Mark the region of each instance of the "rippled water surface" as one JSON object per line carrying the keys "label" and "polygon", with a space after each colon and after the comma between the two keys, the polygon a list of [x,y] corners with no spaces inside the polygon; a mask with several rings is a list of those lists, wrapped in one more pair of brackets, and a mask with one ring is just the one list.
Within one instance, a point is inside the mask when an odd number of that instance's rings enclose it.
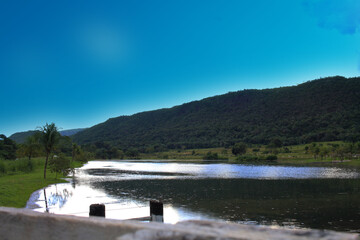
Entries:
{"label": "rippled water surface", "polygon": [[221,163],[189,163],[169,161],[138,161],[123,160],[119,161],[92,161],[76,171],[69,183],[52,185],[34,193],[28,203],[27,207],[39,211],[48,211],[53,213],[88,216],[89,205],[93,203],[104,203],[106,207],[106,218],[126,219],[147,216],[149,212],[148,200],[157,199],[164,202],[164,216],[165,222],[170,223],[190,219],[217,219],[244,223],[274,225],[290,227],[330,229],[344,231],[360,232],[360,174],[358,170],[333,167],[299,167],[231,164]]}

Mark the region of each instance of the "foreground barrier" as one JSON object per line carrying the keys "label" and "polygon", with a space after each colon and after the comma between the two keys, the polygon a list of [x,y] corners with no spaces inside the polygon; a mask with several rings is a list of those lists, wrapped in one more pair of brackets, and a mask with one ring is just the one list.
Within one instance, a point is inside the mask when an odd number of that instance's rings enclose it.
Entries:
{"label": "foreground barrier", "polygon": [[264,239],[273,240],[277,239],[298,240],[312,239],[333,240],[338,239],[351,240],[360,239],[358,234],[342,233],[331,231],[307,230],[292,230],[260,226],[236,224],[223,222],[201,221],[191,221],[181,222],[174,225],[154,222],[147,223],[135,221],[123,221],[94,217],[89,218],[40,213],[25,209],[4,208],[0,206],[0,239],[4,239],[8,240],[15,239],[40,240],[80,239],[93,240],[105,239],[124,240],[140,239],[149,240],[155,240],[159,239],[166,240],[194,239],[198,240],[213,239],[225,239],[260,240]]}

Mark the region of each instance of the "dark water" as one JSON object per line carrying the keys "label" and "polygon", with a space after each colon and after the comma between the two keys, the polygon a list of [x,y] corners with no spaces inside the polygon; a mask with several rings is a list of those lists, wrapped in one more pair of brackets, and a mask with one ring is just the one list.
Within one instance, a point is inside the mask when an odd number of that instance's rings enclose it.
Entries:
{"label": "dark water", "polygon": [[[84,216],[88,215],[88,206],[92,203],[106,203],[107,217],[123,219],[148,215],[148,200],[157,199],[163,201],[165,205],[164,217],[166,222],[171,223],[188,219],[214,219],[253,224],[260,224],[282,226],[294,228],[306,228],[329,229],[340,231],[360,232],[360,173],[356,170],[331,167],[294,167],[272,166],[255,166],[231,164],[207,164],[164,162],[99,161],[91,162],[78,171],[70,184],[58,184],[45,189],[49,212]],[[45,210],[43,190],[33,195],[27,206],[41,212]]]}

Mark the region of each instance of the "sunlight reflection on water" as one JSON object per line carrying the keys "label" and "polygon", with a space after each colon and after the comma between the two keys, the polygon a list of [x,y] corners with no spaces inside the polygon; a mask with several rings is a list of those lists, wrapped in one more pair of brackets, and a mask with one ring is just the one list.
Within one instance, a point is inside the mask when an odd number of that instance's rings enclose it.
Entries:
{"label": "sunlight reflection on water", "polygon": [[[76,186],[76,188],[66,183],[55,184],[43,189],[32,194],[36,196],[36,200],[27,203],[27,207],[39,212],[48,212],[52,213],[78,216],[85,217],[89,216],[89,206],[94,203],[101,203],[106,205],[106,218],[113,219],[126,220],[128,219],[149,216],[149,207],[148,202],[140,201],[135,200],[126,196],[129,194],[124,192],[120,197],[112,197],[103,191],[84,185]],[[196,219],[215,219],[205,214],[200,214],[181,208],[175,208],[170,204],[165,204],[164,209],[165,223],[175,223],[181,220]],[[47,201],[45,203],[45,197],[45,193]]]}
{"label": "sunlight reflection on water", "polygon": [[[219,163],[189,163],[165,161],[148,161],[115,160],[111,161],[91,161],[76,171],[69,183],[51,185],[44,190],[40,190],[34,193],[28,202],[27,207],[40,212],[48,211],[52,213],[73,215],[87,217],[89,210],[89,206],[94,203],[102,203],[106,205],[106,218],[125,219],[149,216],[149,199],[164,198],[164,219],[166,223],[174,223],[188,219],[229,220],[250,224],[257,223],[284,225],[291,227],[299,227],[303,224],[295,215],[294,209],[298,207],[298,201],[292,200],[291,195],[286,192],[281,192],[288,182],[291,182],[289,190],[296,194],[295,199],[313,199],[305,194],[315,194],[300,191],[313,188],[297,181],[316,179],[358,179],[360,175],[357,170],[332,167],[301,167],[233,164]],[[286,200],[287,208],[278,210],[283,215],[290,215],[281,219],[272,220],[272,217],[259,215],[260,219],[254,220],[250,211],[265,210],[260,214],[266,214],[275,208],[265,205],[269,200],[273,201],[274,197],[279,198],[274,204],[284,205],[281,201]]]}
{"label": "sunlight reflection on water", "polygon": [[91,179],[96,178],[96,181],[103,180],[107,181],[111,180],[128,179],[147,179],[160,178],[164,179],[185,178],[236,178],[259,179],[297,179],[320,178],[359,178],[360,174],[356,170],[331,167],[301,167],[279,166],[253,165],[227,164],[222,163],[208,164],[183,163],[143,162],[115,161],[107,161],[105,165],[103,161],[92,161],[87,164],[78,171],[77,175],[84,179]]}

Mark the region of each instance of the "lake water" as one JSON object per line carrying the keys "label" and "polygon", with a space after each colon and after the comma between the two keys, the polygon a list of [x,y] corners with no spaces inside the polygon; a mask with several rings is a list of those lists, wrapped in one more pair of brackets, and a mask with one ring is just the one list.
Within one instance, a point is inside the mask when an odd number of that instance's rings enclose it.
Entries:
{"label": "lake water", "polygon": [[76,171],[69,183],[52,185],[33,194],[28,202],[27,207],[36,211],[83,216],[88,216],[89,205],[95,203],[104,203],[106,207],[106,218],[126,219],[149,216],[149,200],[156,199],[164,202],[164,219],[166,223],[174,223],[185,220],[196,219],[222,220],[250,224],[259,224],[281,226],[292,228],[308,228],[329,229],[341,231],[360,232],[360,171],[356,169],[333,167],[302,167],[234,164],[206,162],[144,161],[120,160],[116,161],[92,161]]}

